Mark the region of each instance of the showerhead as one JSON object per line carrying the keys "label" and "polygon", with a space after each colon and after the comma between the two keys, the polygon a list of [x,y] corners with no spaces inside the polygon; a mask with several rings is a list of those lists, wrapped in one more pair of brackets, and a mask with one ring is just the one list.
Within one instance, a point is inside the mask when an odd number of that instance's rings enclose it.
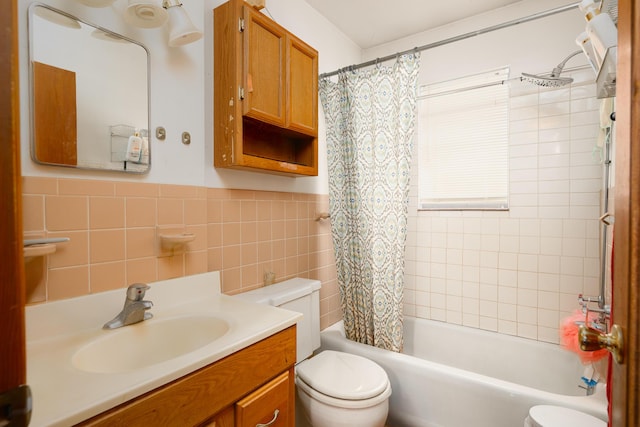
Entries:
{"label": "showerhead", "polygon": [[535,75],[526,73],[522,73],[521,81],[523,81],[544,87],[559,87],[567,85],[573,82],[573,78],[569,77],[556,77],[552,75],[548,76]]}
{"label": "showerhead", "polygon": [[525,81],[543,87],[559,87],[567,85],[573,82],[573,78],[569,77],[559,77],[567,61],[574,56],[578,55],[583,50],[578,50],[566,57],[561,63],[557,65],[549,75],[537,75],[525,73],[522,73],[521,81]]}

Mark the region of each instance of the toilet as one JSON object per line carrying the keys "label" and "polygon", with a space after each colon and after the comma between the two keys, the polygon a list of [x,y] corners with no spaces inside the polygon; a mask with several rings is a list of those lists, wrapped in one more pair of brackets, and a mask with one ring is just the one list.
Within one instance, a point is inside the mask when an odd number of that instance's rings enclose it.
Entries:
{"label": "toilet", "polygon": [[388,413],[388,404],[391,388],[387,373],[374,362],[358,355],[328,350],[311,357],[312,353],[320,347],[320,325],[319,294],[321,283],[317,280],[295,278],[283,282],[236,295],[235,298],[278,307],[302,313],[304,317],[297,325],[296,406],[296,426],[327,427],[384,427]]}
{"label": "toilet", "polygon": [[529,414],[524,423],[524,427],[607,427],[607,422],[590,415],[568,408],[550,405],[539,405],[533,407],[529,410]]}

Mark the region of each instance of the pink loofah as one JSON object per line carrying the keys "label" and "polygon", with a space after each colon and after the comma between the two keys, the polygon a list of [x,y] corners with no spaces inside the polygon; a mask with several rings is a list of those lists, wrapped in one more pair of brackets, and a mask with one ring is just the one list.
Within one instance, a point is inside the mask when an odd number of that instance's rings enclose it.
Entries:
{"label": "pink loofah", "polygon": [[[582,363],[586,365],[600,360],[608,355],[608,351],[605,349],[589,352],[581,350],[579,346],[578,331],[579,326],[576,322],[585,322],[585,315],[577,309],[572,315],[564,319],[562,323],[560,333],[561,345],[568,350],[576,353],[579,357]],[[597,317],[594,313],[590,313],[589,318],[589,322],[593,321]]]}

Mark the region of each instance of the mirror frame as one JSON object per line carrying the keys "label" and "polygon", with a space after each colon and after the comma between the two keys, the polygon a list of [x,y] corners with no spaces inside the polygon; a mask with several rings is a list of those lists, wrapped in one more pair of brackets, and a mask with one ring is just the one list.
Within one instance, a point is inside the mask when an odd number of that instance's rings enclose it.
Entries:
{"label": "mirror frame", "polygon": [[[128,37],[98,25],[79,18],[69,13],[53,7],[49,5],[37,2],[29,4],[28,11],[27,27],[28,39],[29,103],[30,149],[30,157],[36,164],[48,166],[55,166],[78,170],[99,171],[141,175],[148,174],[152,166],[152,155],[151,144],[152,140],[151,123],[151,92],[150,53],[148,48],[141,43]],[[36,158],[35,121],[34,59],[33,58],[34,52],[33,21],[36,7],[42,7],[84,25],[91,27],[117,39],[121,39],[142,48],[146,54],[146,86],[147,94],[146,98],[147,108],[147,133],[149,152],[149,159],[146,169],[142,170],[131,170],[93,167],[87,166],[69,165],[42,161]],[[117,127],[123,125],[110,125],[110,127]]]}

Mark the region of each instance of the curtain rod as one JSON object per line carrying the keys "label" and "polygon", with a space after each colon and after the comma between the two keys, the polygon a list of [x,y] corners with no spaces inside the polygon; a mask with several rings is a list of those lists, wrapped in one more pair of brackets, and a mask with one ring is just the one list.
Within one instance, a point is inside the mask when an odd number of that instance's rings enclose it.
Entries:
{"label": "curtain rod", "polygon": [[[521,81],[524,79],[520,76],[519,76],[493,82],[476,85],[462,88],[454,89],[441,92],[437,92],[432,94],[418,95],[417,98],[419,100],[445,95],[453,94],[469,90],[479,89],[493,86],[509,84],[510,82]],[[582,65],[569,68],[564,68],[562,72],[569,72],[589,69],[592,68],[588,65]],[[425,84],[420,86],[426,86]],[[550,73],[546,73],[547,75]]]}
{"label": "curtain rod", "polygon": [[480,35],[519,24],[528,22],[561,13],[578,7],[580,2],[574,3],[540,12],[521,18],[514,19],[503,23],[488,27],[449,38],[410,49],[358,64],[349,66],[330,72],[321,74],[318,78],[322,79],[336,75],[343,71],[349,70],[353,70],[370,66],[383,62],[394,59],[402,55],[426,50]]}

